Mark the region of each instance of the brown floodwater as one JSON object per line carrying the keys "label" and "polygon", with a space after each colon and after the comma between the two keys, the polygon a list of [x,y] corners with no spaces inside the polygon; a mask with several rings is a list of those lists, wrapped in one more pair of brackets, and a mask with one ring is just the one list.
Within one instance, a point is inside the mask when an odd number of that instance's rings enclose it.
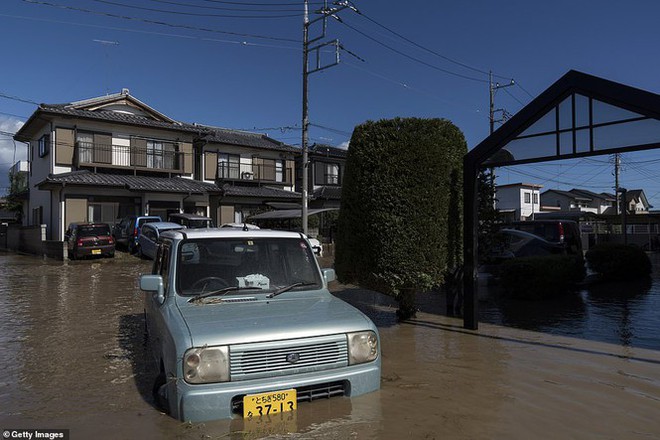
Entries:
{"label": "brown floodwater", "polygon": [[[332,286],[335,294],[366,312],[380,327],[383,361],[381,391],[352,399],[340,398],[300,404],[297,412],[270,419],[245,423],[241,418],[204,423],[182,423],[156,410],[150,394],[154,374],[146,357],[143,317],[143,294],[136,285],[138,274],[150,271],[150,263],[121,253],[113,260],[61,262],[0,252],[0,428],[68,428],[72,439],[106,438],[225,439],[291,438],[298,439],[528,439],[532,438],[619,439],[660,439],[660,349],[648,344],[551,333],[547,325],[531,330],[505,324],[514,318],[482,324],[477,332],[462,329],[462,320],[440,314],[445,299],[431,294],[419,298],[421,311],[415,319],[402,324],[396,322],[394,302],[380,294],[340,285]],[[652,327],[656,340],[660,330]]]}

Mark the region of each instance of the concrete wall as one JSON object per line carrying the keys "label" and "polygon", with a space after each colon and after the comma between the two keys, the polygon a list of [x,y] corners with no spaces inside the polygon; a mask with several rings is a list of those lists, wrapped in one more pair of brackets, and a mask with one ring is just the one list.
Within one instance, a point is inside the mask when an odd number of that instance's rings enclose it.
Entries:
{"label": "concrete wall", "polygon": [[62,260],[66,259],[66,243],[61,241],[46,240],[46,225],[34,226],[27,226],[27,227],[11,225],[7,231],[7,240],[6,249],[18,252],[47,257]]}

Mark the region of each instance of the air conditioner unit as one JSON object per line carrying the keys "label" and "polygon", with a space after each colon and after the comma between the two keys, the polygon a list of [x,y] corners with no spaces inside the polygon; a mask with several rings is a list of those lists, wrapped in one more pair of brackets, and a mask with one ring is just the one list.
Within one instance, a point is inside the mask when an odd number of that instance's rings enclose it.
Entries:
{"label": "air conditioner unit", "polygon": [[253,180],[254,176],[255,175],[251,172],[242,172],[241,175],[241,179],[246,180]]}

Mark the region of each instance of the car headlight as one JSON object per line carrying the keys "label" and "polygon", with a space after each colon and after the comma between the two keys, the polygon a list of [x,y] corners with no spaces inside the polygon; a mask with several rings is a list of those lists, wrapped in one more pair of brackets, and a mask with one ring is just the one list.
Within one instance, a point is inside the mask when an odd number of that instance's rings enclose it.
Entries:
{"label": "car headlight", "polygon": [[349,333],[348,336],[349,364],[358,364],[373,361],[378,357],[378,339],[374,331],[364,331],[363,332]]}
{"label": "car headlight", "polygon": [[194,384],[218,382],[224,382],[229,381],[229,358],[227,345],[218,347],[194,348],[187,350],[183,359],[183,368],[184,378],[186,382]]}

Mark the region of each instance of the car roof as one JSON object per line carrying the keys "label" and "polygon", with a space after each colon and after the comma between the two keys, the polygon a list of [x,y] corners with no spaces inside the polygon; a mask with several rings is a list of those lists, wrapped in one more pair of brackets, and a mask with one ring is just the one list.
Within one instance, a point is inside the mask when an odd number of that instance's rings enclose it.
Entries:
{"label": "car roof", "polygon": [[174,213],[169,215],[169,217],[182,218],[194,220],[212,220],[210,217],[202,216],[194,214],[184,213]]}
{"label": "car roof", "polygon": [[184,226],[176,223],[170,222],[165,222],[162,221],[158,222],[153,222],[144,224],[142,227],[152,228],[160,230],[178,229],[182,229]]}
{"label": "car roof", "polygon": [[161,236],[177,239],[192,239],[217,238],[302,238],[301,234],[296,232],[273,230],[257,230],[251,229],[247,231],[235,228],[198,228],[196,229],[182,229],[166,232]]}

